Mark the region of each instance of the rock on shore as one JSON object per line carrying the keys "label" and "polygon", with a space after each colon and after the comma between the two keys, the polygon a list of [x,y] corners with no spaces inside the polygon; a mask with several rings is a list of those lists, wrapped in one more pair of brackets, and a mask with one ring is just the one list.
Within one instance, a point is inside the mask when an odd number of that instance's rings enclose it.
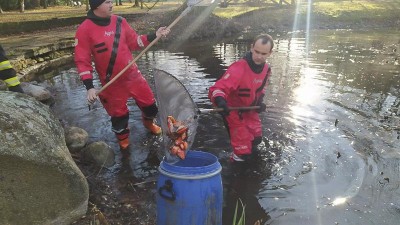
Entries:
{"label": "rock on shore", "polygon": [[0,202],[0,224],[69,224],[86,214],[89,191],[87,181],[71,157],[65,142],[64,131],[60,123],[51,112],[48,107],[28,95],[17,93],[0,91]]}

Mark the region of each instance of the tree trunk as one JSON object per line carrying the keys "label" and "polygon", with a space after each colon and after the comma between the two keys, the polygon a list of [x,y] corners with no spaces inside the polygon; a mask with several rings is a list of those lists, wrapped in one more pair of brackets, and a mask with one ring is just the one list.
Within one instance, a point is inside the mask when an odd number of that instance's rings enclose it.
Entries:
{"label": "tree trunk", "polygon": [[43,8],[46,9],[47,9],[47,0],[44,0],[43,3]]}
{"label": "tree trunk", "polygon": [[89,4],[89,0],[85,0],[86,7],[86,11],[89,11],[89,7],[90,9]]}
{"label": "tree trunk", "polygon": [[134,8],[135,7],[139,7],[139,0],[135,0]]}
{"label": "tree trunk", "polygon": [[1,7],[0,5],[0,14],[4,13],[3,12],[2,8]]}
{"label": "tree trunk", "polygon": [[23,13],[25,9],[24,0],[20,0],[20,12]]}

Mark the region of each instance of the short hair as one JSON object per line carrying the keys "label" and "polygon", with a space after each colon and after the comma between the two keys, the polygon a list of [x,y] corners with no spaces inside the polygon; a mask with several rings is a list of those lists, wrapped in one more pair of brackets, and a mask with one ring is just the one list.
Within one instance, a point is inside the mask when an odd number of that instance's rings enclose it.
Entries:
{"label": "short hair", "polygon": [[271,45],[271,50],[273,49],[274,45],[273,38],[268,34],[261,34],[257,36],[256,36],[253,42],[253,46],[255,45],[256,41],[258,41],[260,39],[262,40],[262,44],[267,44],[269,42]]}

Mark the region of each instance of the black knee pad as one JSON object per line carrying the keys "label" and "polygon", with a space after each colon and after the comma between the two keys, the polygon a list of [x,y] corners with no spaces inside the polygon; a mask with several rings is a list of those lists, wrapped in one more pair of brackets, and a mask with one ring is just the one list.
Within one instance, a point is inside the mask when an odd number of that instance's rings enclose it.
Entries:
{"label": "black knee pad", "polygon": [[152,105],[145,107],[144,107],[141,109],[143,113],[145,118],[152,119],[154,119],[156,116],[158,112],[158,108],[156,104],[157,103],[153,103]]}
{"label": "black knee pad", "polygon": [[118,134],[123,134],[127,132],[129,132],[128,127],[129,114],[126,114],[126,115],[119,117],[111,117],[112,129],[112,131]]}

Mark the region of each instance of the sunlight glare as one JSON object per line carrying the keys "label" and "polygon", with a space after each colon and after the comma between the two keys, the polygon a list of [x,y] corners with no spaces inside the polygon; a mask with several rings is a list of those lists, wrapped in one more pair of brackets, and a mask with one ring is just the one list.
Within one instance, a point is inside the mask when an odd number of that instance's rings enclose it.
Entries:
{"label": "sunlight glare", "polygon": [[347,198],[343,197],[339,197],[337,198],[332,202],[332,206],[335,206],[343,204],[347,201]]}
{"label": "sunlight glare", "polygon": [[[172,45],[170,46],[173,48],[178,48],[179,46],[182,42],[182,40],[187,40],[197,29],[199,27],[203,25],[209,16],[217,6],[219,1],[216,1],[212,0],[211,2],[209,1],[200,1],[194,4],[192,1],[192,3],[188,2],[188,6],[185,10],[191,9],[188,9],[193,7],[191,6],[207,6],[206,9],[202,10],[202,12],[198,15],[196,17],[185,29],[187,29],[182,34],[180,38],[180,41],[174,41]],[[183,11],[181,16],[185,14]],[[195,5],[190,5],[193,4]]]}
{"label": "sunlight glare", "polygon": [[307,67],[302,69],[301,73],[302,73],[303,77],[302,81],[300,83],[301,85],[294,92],[295,97],[297,101],[298,101],[300,105],[308,105],[314,102],[319,96],[317,88],[314,84],[314,79],[318,73],[318,69],[312,68]]}
{"label": "sunlight glare", "polygon": [[292,30],[292,34],[293,36],[291,37],[294,37],[296,32],[294,32],[298,30],[298,17],[300,9],[300,6],[301,0],[297,0],[299,1],[296,1],[296,8],[295,13],[293,26]]}

